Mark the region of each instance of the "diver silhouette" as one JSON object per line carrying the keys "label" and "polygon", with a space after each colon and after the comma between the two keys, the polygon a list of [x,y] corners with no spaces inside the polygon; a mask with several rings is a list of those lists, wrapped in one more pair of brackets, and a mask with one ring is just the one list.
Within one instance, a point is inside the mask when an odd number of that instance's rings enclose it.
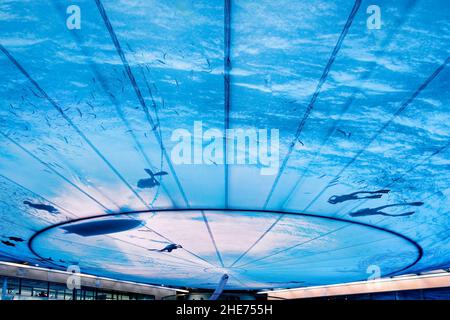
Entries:
{"label": "diver silhouette", "polygon": [[55,213],[59,213],[57,209],[54,207],[50,205],[41,204],[37,203],[32,203],[29,201],[24,201],[22,202],[32,208],[39,210],[47,211],[47,212],[55,214]]}
{"label": "diver silhouette", "polygon": [[7,246],[15,247],[15,244],[9,241],[3,241],[3,240],[0,242]]}
{"label": "diver silhouette", "polygon": [[146,173],[150,176],[150,178],[140,179],[137,184],[138,187],[141,188],[152,188],[161,184],[159,182],[156,178],[156,176],[160,176],[167,175],[168,173],[164,171],[162,171],[154,173],[149,169],[144,169]]}
{"label": "diver silhouette", "polygon": [[177,244],[170,244],[161,249],[148,249],[149,251],[162,252],[169,252],[169,253],[179,248],[184,248],[181,245]]}
{"label": "diver silhouette", "polygon": [[4,236],[2,237],[6,238],[11,241],[18,242],[24,242],[25,240],[19,237],[11,236]]}
{"label": "diver silhouette", "polygon": [[411,211],[399,214],[389,214],[379,210],[381,210],[385,208],[399,206],[421,206],[425,203],[421,202],[412,202],[410,203],[403,203],[386,205],[374,208],[365,208],[349,214],[350,216],[355,217],[377,215],[396,217],[403,216],[407,216],[411,215],[415,213],[415,211]]}
{"label": "diver silhouette", "polygon": [[[380,190],[374,191],[360,191],[344,195],[336,195],[332,196],[328,199],[328,203],[335,204],[351,200],[366,199],[377,199],[382,197],[382,194],[386,194],[390,192],[390,190],[384,189]],[[371,194],[368,196],[359,197],[360,194]]]}

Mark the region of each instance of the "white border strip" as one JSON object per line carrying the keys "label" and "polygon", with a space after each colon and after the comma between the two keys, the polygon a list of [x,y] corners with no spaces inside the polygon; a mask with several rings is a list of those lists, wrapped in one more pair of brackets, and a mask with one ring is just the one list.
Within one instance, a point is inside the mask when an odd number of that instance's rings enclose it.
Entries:
{"label": "white border strip", "polygon": [[446,272],[435,273],[422,275],[413,275],[401,276],[393,278],[387,278],[338,284],[287,289],[273,290],[266,290],[258,292],[258,294],[267,294],[269,298],[276,298],[293,299],[317,297],[333,296],[359,294],[379,292],[384,292],[433,288],[446,287],[450,287],[450,273]]}

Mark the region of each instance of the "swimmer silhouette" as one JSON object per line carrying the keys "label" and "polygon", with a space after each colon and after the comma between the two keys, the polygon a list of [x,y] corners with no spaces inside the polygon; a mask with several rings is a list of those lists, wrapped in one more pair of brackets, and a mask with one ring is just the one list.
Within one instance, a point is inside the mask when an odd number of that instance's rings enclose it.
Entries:
{"label": "swimmer silhouette", "polygon": [[[385,194],[390,192],[390,190],[386,190],[382,189],[384,190],[370,191],[360,191],[344,195],[339,196],[337,195],[332,196],[328,199],[328,203],[335,204],[351,200],[366,199],[377,199],[382,197],[382,194]],[[357,196],[360,194],[372,194],[368,196],[361,197]]]}
{"label": "swimmer silhouette", "polygon": [[18,242],[24,242],[25,240],[19,237],[11,236],[8,237],[4,236],[4,238],[6,238],[11,241]]}
{"label": "swimmer silhouette", "polygon": [[15,247],[15,244],[10,242],[11,241],[3,241],[3,240],[0,242],[7,246]]}
{"label": "swimmer silhouette", "polygon": [[168,245],[162,249],[149,249],[149,251],[162,252],[169,252],[169,253],[179,248],[182,248],[182,246],[178,244],[170,244]]}
{"label": "swimmer silhouette", "polygon": [[161,184],[159,182],[156,178],[156,176],[158,176],[167,175],[168,173],[164,171],[162,171],[154,173],[149,169],[143,169],[145,170],[148,175],[149,173],[150,178],[140,179],[137,184],[138,187],[141,188],[152,188]]}
{"label": "swimmer silhouette", "polygon": [[24,201],[22,202],[32,208],[39,210],[43,210],[54,214],[59,213],[57,209],[54,207],[50,205],[41,204],[37,203],[32,203],[29,201]]}
{"label": "swimmer silhouette", "polygon": [[399,214],[391,214],[380,211],[381,210],[385,208],[399,206],[421,206],[425,203],[421,202],[414,202],[410,203],[403,203],[387,205],[382,206],[374,208],[365,208],[349,214],[350,216],[355,217],[377,215],[396,217],[403,216],[407,216],[411,215],[415,213],[415,211],[412,211]]}

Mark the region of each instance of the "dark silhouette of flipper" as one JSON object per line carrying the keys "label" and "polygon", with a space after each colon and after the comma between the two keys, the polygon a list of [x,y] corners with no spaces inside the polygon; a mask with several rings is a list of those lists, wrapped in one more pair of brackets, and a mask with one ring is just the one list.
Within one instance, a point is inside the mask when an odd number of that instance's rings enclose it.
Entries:
{"label": "dark silhouette of flipper", "polygon": [[415,213],[415,211],[409,211],[411,212],[407,212],[399,214],[390,214],[382,212],[378,213],[383,216],[398,217],[403,216],[407,216],[411,215]]}
{"label": "dark silhouette of flipper", "polygon": [[154,173],[149,169],[144,169],[145,172],[150,175],[150,177],[154,178],[152,177],[156,176],[167,175],[168,173],[164,171],[162,171]]}
{"label": "dark silhouette of flipper", "polygon": [[425,203],[423,202],[411,202],[413,203],[409,203],[409,205],[414,206],[421,206]]}

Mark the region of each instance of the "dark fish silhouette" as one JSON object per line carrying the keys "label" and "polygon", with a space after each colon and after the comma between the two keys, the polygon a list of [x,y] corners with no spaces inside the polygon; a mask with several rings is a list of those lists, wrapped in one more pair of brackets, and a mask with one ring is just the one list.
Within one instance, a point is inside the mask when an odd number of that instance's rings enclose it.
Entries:
{"label": "dark fish silhouette", "polygon": [[421,206],[425,203],[421,202],[414,202],[410,203],[405,203],[386,205],[374,208],[365,208],[349,214],[350,216],[355,217],[366,216],[377,215],[388,216],[392,217],[407,216],[411,215],[415,213],[415,211],[412,211],[399,214],[391,214],[380,211],[381,210],[385,208],[399,206]]}
{"label": "dark fish silhouette", "polygon": [[138,181],[137,186],[140,188],[152,188],[161,184],[159,182],[156,178],[156,176],[160,176],[167,175],[168,173],[164,171],[162,171],[154,173],[149,169],[143,169],[145,170],[148,175],[149,173],[150,178],[141,179]]}
{"label": "dark fish silhouette", "polygon": [[[390,190],[384,189],[383,190],[371,191],[360,191],[344,195],[335,195],[329,198],[328,202],[332,204],[335,204],[351,200],[366,199],[377,199],[382,197],[382,194],[386,194],[390,192]],[[359,197],[360,194],[370,194],[369,196]]]}
{"label": "dark fish silhouette", "polygon": [[11,241],[2,241],[4,240],[0,241],[5,245],[8,246],[15,247],[15,244],[10,242]]}
{"label": "dark fish silhouette", "polygon": [[182,248],[182,246],[178,244],[170,244],[168,245],[162,249],[149,249],[149,251],[162,252],[169,252],[169,253],[179,248]]}
{"label": "dark fish silhouette", "polygon": [[32,203],[29,201],[23,201],[23,203],[34,209],[46,211],[53,214],[59,213],[59,211],[54,207],[50,205],[41,204],[37,203]]}

